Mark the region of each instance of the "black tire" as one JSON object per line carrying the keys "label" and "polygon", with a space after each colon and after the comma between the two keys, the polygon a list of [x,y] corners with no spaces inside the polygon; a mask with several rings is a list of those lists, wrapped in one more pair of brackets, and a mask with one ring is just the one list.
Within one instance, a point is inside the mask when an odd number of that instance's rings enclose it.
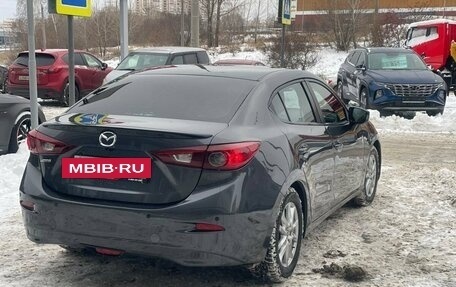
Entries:
{"label": "black tire", "polygon": [[360,92],[359,97],[359,103],[360,107],[367,109],[368,109],[368,94],[366,88],[363,87]]}
{"label": "black tire", "polygon": [[441,114],[443,115],[444,110],[442,109],[443,110],[433,111],[426,111],[426,114],[429,116],[438,116],[436,115]]}
{"label": "black tire", "polygon": [[[295,189],[290,187],[287,194],[280,205],[280,210],[277,218],[270,238],[269,245],[265,259],[260,263],[250,268],[253,275],[263,281],[277,283],[282,282],[291,276],[297,264],[299,258],[301,243],[303,236],[303,217],[301,201],[299,196]],[[290,211],[294,215],[290,219]],[[294,220],[297,214],[297,221]],[[283,253],[281,257],[280,253]]]}
{"label": "black tire", "polygon": [[14,126],[11,133],[9,145],[8,150],[11,154],[17,152],[20,143],[26,140],[27,135],[30,130],[31,124],[31,119],[30,115],[23,115],[17,122]]}
{"label": "black tire", "polygon": [[[64,89],[62,96],[61,103],[62,106],[67,107],[69,106],[69,83],[67,82]],[[75,85],[75,102],[76,102],[80,99],[80,95],[79,90],[77,85]]]}
{"label": "black tire", "polygon": [[379,161],[379,157],[377,149],[373,147],[370,152],[368,158],[364,181],[361,194],[354,198],[353,201],[354,205],[359,206],[367,206],[371,204],[375,198],[379,176],[379,167],[380,169]]}

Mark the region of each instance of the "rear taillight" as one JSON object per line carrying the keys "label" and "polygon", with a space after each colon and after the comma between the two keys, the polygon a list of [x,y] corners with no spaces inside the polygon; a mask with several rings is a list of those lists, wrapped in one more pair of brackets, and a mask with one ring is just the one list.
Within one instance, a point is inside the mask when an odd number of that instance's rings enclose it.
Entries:
{"label": "rear taillight", "polygon": [[259,142],[243,142],[239,143],[235,143],[215,145],[185,148],[159,152],[154,154],[161,160],[166,163],[171,164],[192,167],[215,170],[233,170],[238,169],[244,166],[252,159],[259,148],[260,144]]}
{"label": "rear taillight", "polygon": [[29,149],[31,153],[36,154],[50,155],[53,154],[61,154],[70,149],[71,146],[50,137],[41,133],[36,130],[32,130],[28,133],[27,140],[27,144]]}

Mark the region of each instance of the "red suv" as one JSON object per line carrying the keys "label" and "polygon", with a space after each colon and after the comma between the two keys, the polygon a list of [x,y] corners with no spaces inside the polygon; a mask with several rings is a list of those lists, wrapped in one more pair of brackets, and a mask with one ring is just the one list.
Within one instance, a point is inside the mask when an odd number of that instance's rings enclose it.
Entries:
{"label": "red suv", "polygon": [[[66,106],[68,105],[68,97],[69,91],[68,78],[69,74],[68,67],[68,50],[64,49],[48,49],[43,51],[36,51],[37,73],[38,93],[38,97],[44,99],[54,99],[59,101]],[[104,77],[112,70],[107,65],[91,54],[83,51],[75,51],[74,59],[75,63],[76,100],[102,85]],[[13,64],[9,67],[8,74],[7,88],[9,93],[29,98],[29,89],[28,52],[21,52]]]}

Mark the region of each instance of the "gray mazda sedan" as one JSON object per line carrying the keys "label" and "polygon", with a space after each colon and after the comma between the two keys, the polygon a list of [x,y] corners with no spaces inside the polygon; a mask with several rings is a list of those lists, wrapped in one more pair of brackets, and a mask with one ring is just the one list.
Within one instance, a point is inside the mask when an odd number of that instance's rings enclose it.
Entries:
{"label": "gray mazda sedan", "polygon": [[38,243],[58,244],[69,249],[92,249],[101,254],[118,255],[125,253],[146,255],[163,258],[188,266],[246,266],[258,277],[271,282],[280,282],[291,276],[297,264],[304,236],[337,209],[349,201],[361,206],[368,205],[374,200],[381,167],[381,150],[376,130],[368,120],[370,114],[362,108],[345,106],[332,89],[314,75],[303,71],[257,67],[226,67],[193,65],[168,67],[135,73],[97,89],[56,118],[44,123],[29,133],[28,142],[31,153],[20,187],[20,202],[28,239]]}

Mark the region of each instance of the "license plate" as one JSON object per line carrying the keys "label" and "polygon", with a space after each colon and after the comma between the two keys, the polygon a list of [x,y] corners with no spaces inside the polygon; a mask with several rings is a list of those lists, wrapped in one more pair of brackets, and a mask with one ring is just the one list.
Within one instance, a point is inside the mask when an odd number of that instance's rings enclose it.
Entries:
{"label": "license plate", "polygon": [[147,179],[151,178],[152,172],[151,158],[111,158],[89,157],[77,157],[73,158],[62,158],[62,178],[85,179]]}
{"label": "license plate", "polygon": [[29,81],[29,76],[19,76],[18,79],[22,81]]}

